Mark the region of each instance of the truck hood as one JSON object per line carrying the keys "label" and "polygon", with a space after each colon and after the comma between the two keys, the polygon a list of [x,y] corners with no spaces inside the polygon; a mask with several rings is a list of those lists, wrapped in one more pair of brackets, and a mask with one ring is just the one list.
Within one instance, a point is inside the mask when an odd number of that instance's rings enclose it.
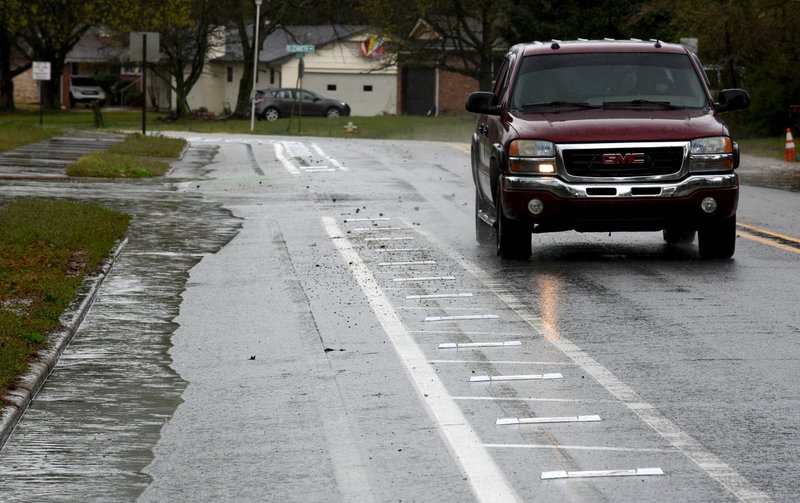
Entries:
{"label": "truck hood", "polygon": [[711,109],[654,110],[650,109],[593,109],[591,110],[561,111],[556,113],[511,113],[508,117],[509,126],[516,131],[518,137],[547,140],[556,143],[572,143],[634,141],[686,141],[702,137],[728,135],[727,129]]}

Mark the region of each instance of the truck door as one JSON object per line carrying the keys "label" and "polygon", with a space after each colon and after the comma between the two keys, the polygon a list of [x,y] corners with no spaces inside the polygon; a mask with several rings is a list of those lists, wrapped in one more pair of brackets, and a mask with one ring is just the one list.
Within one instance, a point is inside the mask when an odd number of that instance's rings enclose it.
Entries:
{"label": "truck door", "polygon": [[[480,115],[477,128],[478,138],[478,167],[477,180],[479,188],[485,200],[493,200],[494,195],[491,180],[491,161],[493,145],[501,135],[502,126],[500,116],[486,115]],[[498,72],[493,91],[495,105],[501,105],[508,88],[511,64],[513,56],[509,55],[503,62]]]}

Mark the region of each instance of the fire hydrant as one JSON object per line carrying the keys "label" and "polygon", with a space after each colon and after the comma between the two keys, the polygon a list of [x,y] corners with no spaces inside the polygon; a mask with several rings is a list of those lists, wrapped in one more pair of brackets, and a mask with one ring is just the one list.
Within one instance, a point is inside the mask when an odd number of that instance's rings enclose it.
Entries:
{"label": "fire hydrant", "polygon": [[345,137],[347,138],[351,138],[354,136],[356,129],[357,131],[357,126],[352,123],[354,122],[350,121],[344,126],[345,132]]}

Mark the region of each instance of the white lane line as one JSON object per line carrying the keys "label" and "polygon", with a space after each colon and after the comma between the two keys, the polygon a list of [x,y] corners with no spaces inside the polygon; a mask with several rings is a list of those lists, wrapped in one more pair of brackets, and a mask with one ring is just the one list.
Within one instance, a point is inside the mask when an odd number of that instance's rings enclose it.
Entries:
{"label": "white lane line", "polygon": [[312,142],[311,147],[318,155],[324,159],[330,164],[334,166],[338,169],[344,171],[348,171],[350,170],[335,159],[329,156],[320,148],[318,144]]}
{"label": "white lane line", "polygon": [[296,168],[294,164],[285,154],[285,147],[280,143],[275,143],[274,146],[275,154],[277,158],[289,173],[293,175],[300,175],[300,171]]}
{"label": "white lane line", "polygon": [[597,422],[601,421],[601,417],[598,415],[580,415],[578,416],[552,417],[537,417],[515,418],[501,418],[496,420],[496,425],[512,425],[535,424],[566,423],[589,422]]}
{"label": "white lane line", "polygon": [[457,279],[453,276],[436,276],[434,277],[406,277],[394,278],[393,282],[397,283],[416,282],[425,282],[448,281],[454,281]]}
{"label": "white lane line", "polygon": [[437,299],[460,298],[472,297],[474,294],[467,292],[461,293],[449,293],[435,294],[413,295],[407,295],[405,298],[408,300],[418,300]]}
{"label": "white lane line", "polygon": [[564,377],[559,373],[548,373],[546,374],[520,375],[499,375],[495,376],[485,375],[474,376],[470,377],[469,382],[484,382],[507,381],[532,380],[542,380],[561,379]]}
{"label": "white lane line", "polygon": [[637,468],[635,469],[609,470],[581,471],[548,471],[541,474],[541,480],[546,480],[570,478],[586,478],[609,477],[638,476],[649,476],[664,475],[662,468]]}
{"label": "white lane line", "polygon": [[771,498],[717,456],[709,451],[698,441],[656,410],[653,406],[642,399],[636,392],[558,331],[556,327],[542,320],[531,312],[516,296],[503,289],[490,287],[495,280],[481,268],[467,259],[433,234],[420,229],[415,229],[428,240],[443,251],[491,290],[544,338],[588,373],[613,396],[623,403],[644,422],[715,480],[740,500],[750,502],[771,502]]}
{"label": "white lane line", "polygon": [[499,315],[487,314],[482,314],[480,315],[464,315],[442,316],[428,316],[422,321],[427,322],[456,321],[469,320],[485,320],[490,319],[494,320],[499,319]]}
{"label": "white lane line", "polygon": [[450,398],[446,388],[432,366],[427,363],[427,358],[407,329],[379,284],[359,255],[344,236],[333,218],[323,217],[325,230],[342,257],[344,263],[349,264],[353,276],[374,313],[404,364],[417,390],[418,394],[451,447],[451,451],[464,472],[465,477],[477,499],[482,502],[504,502],[519,501],[519,498],[490,454],[470,426],[457,404]]}
{"label": "white lane line", "polygon": [[641,453],[645,453],[680,454],[680,451],[674,448],[647,448],[625,447],[599,446],[563,445],[557,444],[484,444],[485,447],[493,449],[528,449],[551,450],[567,450],[590,451],[626,452]]}
{"label": "white lane line", "polygon": [[462,343],[443,343],[439,344],[438,349],[454,349],[458,350],[461,349],[484,348],[501,347],[520,346],[522,345],[521,341],[500,341],[496,342],[484,342]]}

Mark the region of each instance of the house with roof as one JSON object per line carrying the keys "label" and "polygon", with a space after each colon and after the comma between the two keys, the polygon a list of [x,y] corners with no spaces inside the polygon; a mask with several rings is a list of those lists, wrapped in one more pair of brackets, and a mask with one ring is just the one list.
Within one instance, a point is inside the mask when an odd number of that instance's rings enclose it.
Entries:
{"label": "house with roof", "polygon": [[[472,18],[460,19],[444,17],[439,20],[438,27],[423,19],[419,19],[407,37],[406,46],[398,53],[400,96],[401,96],[400,113],[411,115],[437,115],[441,113],[463,113],[465,100],[471,92],[480,90],[480,85],[477,79],[457,69],[464,69],[469,59],[473,65],[475,60],[474,43],[469,38],[482,39],[482,31],[480,23]],[[507,44],[500,39],[493,43],[493,51],[498,65],[508,48]],[[467,25],[469,35],[464,31],[461,20]],[[446,29],[449,33],[443,33],[441,29]]]}
{"label": "house with roof", "polygon": [[[369,26],[337,25],[291,26],[277,28],[267,37],[258,56],[257,89],[301,86],[328,98],[346,101],[351,107],[353,115],[366,116],[397,113],[397,66],[386,61],[378,35]],[[188,96],[190,108],[195,109],[203,107],[218,114],[234,108],[244,67],[254,62],[244,60],[241,42],[235,30],[226,30],[225,42],[216,53],[210,54],[205,72]],[[304,71],[300,75],[300,55],[287,51],[289,45],[314,45],[314,51],[302,55]]]}

